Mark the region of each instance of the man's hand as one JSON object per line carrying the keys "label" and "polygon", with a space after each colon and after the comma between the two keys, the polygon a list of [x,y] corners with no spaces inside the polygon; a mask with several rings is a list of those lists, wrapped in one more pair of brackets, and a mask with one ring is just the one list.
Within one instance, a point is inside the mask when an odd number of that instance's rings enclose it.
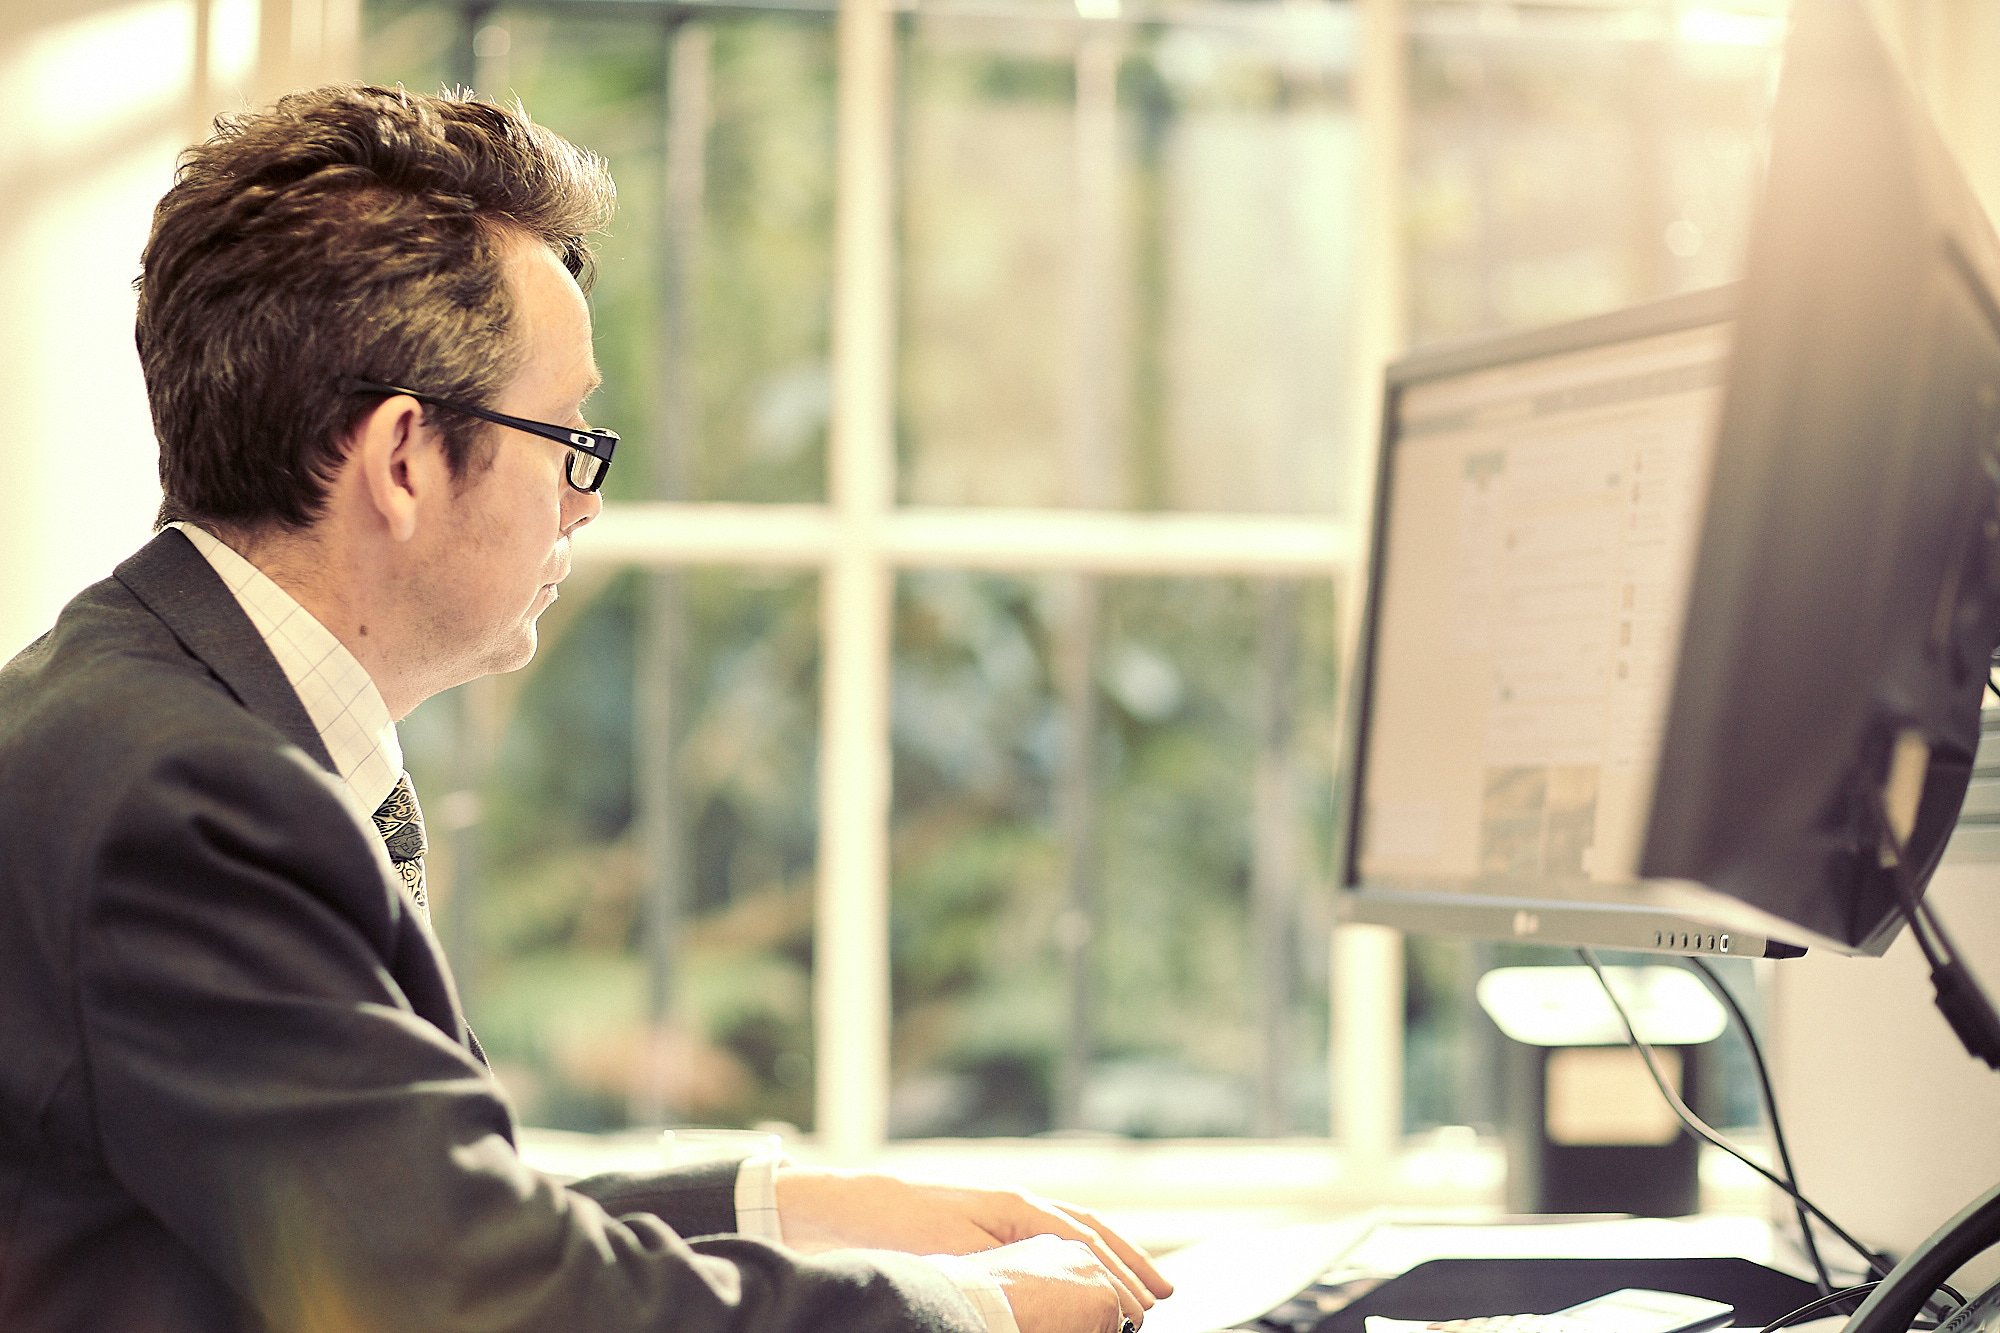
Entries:
{"label": "man's hand", "polygon": [[1002,1289],[1021,1333],[1119,1333],[1122,1319],[1138,1324],[1145,1313],[1130,1291],[1115,1280],[1086,1243],[1042,1235],[968,1256],[962,1261],[983,1268]]}
{"label": "man's hand", "polygon": [[[799,1249],[878,1248],[921,1254],[977,1255],[992,1265],[1028,1263],[1013,1280],[1021,1287],[1019,1298],[1042,1323],[1032,1324],[1015,1308],[1023,1333],[1045,1328],[1095,1333],[1084,1294],[1091,1283],[1106,1279],[1116,1299],[1105,1329],[1117,1329],[1120,1310],[1136,1323],[1156,1300],[1170,1294],[1172,1287],[1141,1251],[1085,1210],[1015,1191],[916,1183],[882,1175],[781,1166],[775,1177],[780,1223],[787,1244]],[[1014,1303],[1016,1295],[1004,1267],[993,1268]],[[1086,1256],[1091,1262],[1080,1274],[1073,1264]],[[1041,1243],[1052,1238],[1070,1244],[1060,1249]]]}

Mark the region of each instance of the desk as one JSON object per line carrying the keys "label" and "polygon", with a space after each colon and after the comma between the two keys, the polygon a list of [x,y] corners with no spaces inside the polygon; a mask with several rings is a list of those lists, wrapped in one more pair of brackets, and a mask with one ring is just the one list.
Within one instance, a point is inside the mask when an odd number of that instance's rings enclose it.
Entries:
{"label": "desk", "polygon": [[[1381,1279],[1401,1274],[1421,1263],[1440,1258],[1524,1259],[1547,1258],[1696,1260],[1722,1257],[1771,1264],[1776,1242],[1771,1228],[1760,1219],[1730,1216],[1686,1219],[1525,1219],[1470,1224],[1375,1212],[1341,1221],[1238,1232],[1198,1242],[1164,1257],[1160,1265],[1178,1290],[1148,1314],[1147,1333],[1208,1333],[1243,1323],[1270,1310],[1316,1281],[1342,1283],[1341,1298],[1354,1300]],[[1457,1313],[1517,1313],[1511,1308]]]}

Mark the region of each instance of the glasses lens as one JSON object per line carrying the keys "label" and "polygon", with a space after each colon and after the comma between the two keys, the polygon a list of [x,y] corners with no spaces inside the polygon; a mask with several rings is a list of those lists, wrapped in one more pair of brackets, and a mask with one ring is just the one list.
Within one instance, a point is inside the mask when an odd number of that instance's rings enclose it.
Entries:
{"label": "glasses lens", "polygon": [[569,456],[567,473],[570,484],[582,491],[595,491],[602,483],[609,464],[593,455],[579,450],[572,450]]}

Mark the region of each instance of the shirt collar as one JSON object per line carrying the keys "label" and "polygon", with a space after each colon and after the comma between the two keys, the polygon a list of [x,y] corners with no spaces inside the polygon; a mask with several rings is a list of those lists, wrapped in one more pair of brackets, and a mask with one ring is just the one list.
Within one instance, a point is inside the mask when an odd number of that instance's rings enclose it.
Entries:
{"label": "shirt collar", "polygon": [[168,524],[183,533],[216,572],[250,620],[295,691],[334,763],[337,773],[365,812],[374,812],[394,789],[403,768],[403,757],[394,722],[373,680],[340,640],[267,575],[207,530],[186,521]]}

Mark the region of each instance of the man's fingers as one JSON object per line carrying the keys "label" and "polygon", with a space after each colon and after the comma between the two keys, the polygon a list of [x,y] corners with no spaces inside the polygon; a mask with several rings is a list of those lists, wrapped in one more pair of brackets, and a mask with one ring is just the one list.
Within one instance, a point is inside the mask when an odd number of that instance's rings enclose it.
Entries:
{"label": "man's fingers", "polygon": [[1144,1314],[1087,1243],[1045,1232],[972,1258],[999,1278],[1022,1333],[1114,1333],[1127,1321],[1136,1326]]}
{"label": "man's fingers", "polygon": [[982,1225],[993,1240],[1006,1244],[1040,1235],[1086,1246],[1095,1264],[1109,1279],[1118,1299],[1120,1318],[1142,1323],[1146,1310],[1173,1288],[1145,1254],[1090,1212],[1013,1191],[996,1191],[985,1194],[988,1204]]}
{"label": "man's fingers", "polygon": [[1096,1233],[1058,1209],[1039,1209],[1039,1232],[1028,1243],[1064,1246],[1073,1255],[1072,1268],[1080,1277],[1086,1275],[1115,1299],[1115,1305],[1107,1312],[1111,1320],[1107,1333],[1124,1321],[1138,1324],[1153,1301],[1125,1266]]}
{"label": "man's fingers", "polygon": [[1141,1309],[1153,1303],[1141,1280],[1097,1230],[1065,1208],[1057,1206],[1041,1210],[1037,1222],[1050,1234],[1087,1245],[1096,1261],[1116,1281],[1121,1292],[1121,1304],[1129,1308],[1136,1303]]}
{"label": "man's fingers", "polygon": [[1088,1244],[1097,1260],[1118,1283],[1125,1297],[1121,1302],[1129,1314],[1142,1314],[1159,1298],[1171,1293],[1172,1288],[1143,1254],[1091,1214],[1065,1205],[1024,1199],[1042,1226],[1052,1226],[1052,1233]]}
{"label": "man's fingers", "polygon": [[1093,1238],[1093,1242],[1108,1248],[1117,1259],[1134,1285],[1141,1285],[1155,1298],[1164,1298],[1173,1292],[1172,1284],[1159,1271],[1146,1254],[1128,1241],[1090,1212],[1065,1205],[1058,1206]]}
{"label": "man's fingers", "polygon": [[1120,1313],[1125,1324],[1134,1327],[1144,1322],[1147,1309],[1154,1303],[1152,1298],[1126,1286],[1122,1281],[1117,1281],[1120,1297]]}
{"label": "man's fingers", "polygon": [[1138,1319],[1156,1300],[1131,1270],[1101,1238],[1087,1228],[1082,1228],[1086,1233],[1084,1240],[1090,1247],[1092,1254],[1114,1281],[1119,1291],[1121,1307],[1126,1315]]}
{"label": "man's fingers", "polygon": [[1115,1267],[1104,1262],[1104,1255],[1093,1245],[1090,1250],[1098,1265],[1108,1276],[1118,1299],[1121,1315],[1136,1321],[1143,1318],[1144,1312],[1152,1303],[1151,1299],[1120,1271],[1121,1266]]}
{"label": "man's fingers", "polygon": [[1112,1316],[1115,1322],[1123,1328],[1134,1328],[1143,1321],[1146,1308],[1152,1303],[1120,1273],[1120,1268],[1105,1263],[1103,1253],[1097,1245],[1085,1241],[1091,1266],[1116,1298],[1116,1308]]}

